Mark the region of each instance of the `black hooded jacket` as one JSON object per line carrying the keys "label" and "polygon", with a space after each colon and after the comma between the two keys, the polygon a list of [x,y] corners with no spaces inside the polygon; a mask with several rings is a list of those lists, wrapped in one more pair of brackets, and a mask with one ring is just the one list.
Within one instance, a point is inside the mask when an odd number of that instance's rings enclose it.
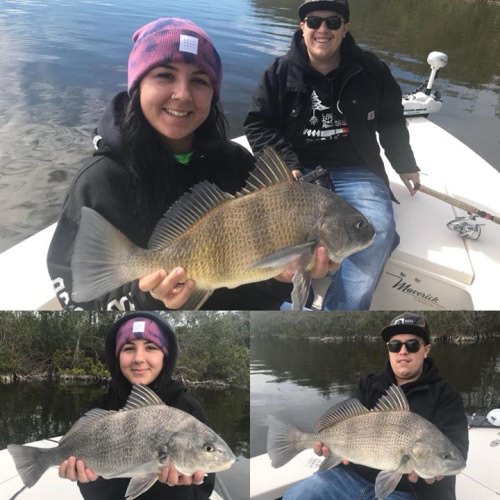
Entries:
{"label": "black hooded jacket", "polygon": [[[72,288],[71,257],[79,226],[81,209],[85,206],[93,208],[138,246],[147,248],[149,239],[157,223],[169,207],[192,186],[204,180],[215,183],[224,191],[234,193],[242,187],[254,165],[253,156],[241,146],[228,140],[206,145],[195,151],[190,165],[182,165],[171,158],[169,164],[173,166],[171,174],[172,183],[168,187],[168,193],[159,201],[152,203],[146,210],[138,210],[136,201],[138,196],[132,177],[122,159],[122,141],[116,119],[128,102],[128,95],[124,92],[117,95],[110,104],[98,126],[95,142],[97,149],[91,159],[85,161],[71,184],[48,252],[47,263],[57,296],[64,308],[99,310],[156,310],[165,309],[163,303],[152,298],[150,294],[141,292],[136,281],[127,284],[93,301],[85,303],[76,303],[71,299]],[[272,280],[246,285],[232,290],[219,288],[201,308],[215,310],[277,310],[282,302],[289,299],[292,285]],[[165,158],[159,158],[159,162],[165,162]]]}
{"label": "black hooded jacket", "polygon": [[[134,312],[126,315],[121,318],[113,325],[108,333],[106,341],[106,360],[112,376],[112,381],[108,392],[88,406],[87,411],[93,408],[100,408],[108,410],[119,410],[125,405],[131,386],[121,375],[115,353],[116,343],[116,333],[121,324],[130,319],[137,316],[151,318],[158,323],[168,342],[168,355],[165,360],[162,371],[158,377],[150,386],[155,392],[166,404],[187,412],[209,426],[208,418],[198,402],[188,394],[186,388],[183,383],[171,378],[176,365],[178,352],[177,341],[174,333],[168,324],[157,314],[150,312]],[[215,474],[208,474],[202,484],[198,486],[179,486],[171,487],[158,481],[148,490],[138,497],[138,500],[208,500],[213,490],[215,481]],[[123,499],[130,480],[129,478],[104,479],[100,477],[95,481],[87,483],[78,483],[83,498],[87,500],[112,500]]]}
{"label": "black hooded jacket", "polygon": [[[454,443],[466,459],[468,451],[468,425],[461,397],[439,374],[437,367],[432,359],[428,358],[424,360],[423,372],[419,379],[401,386],[407,397],[411,411],[415,412],[430,421]],[[440,480],[430,485],[420,478],[417,483],[410,483],[404,475],[396,489],[403,491],[410,491],[420,500],[455,500],[455,476],[447,476]],[[370,410],[385,393],[391,384],[396,384],[396,379],[388,361],[385,371],[379,374],[372,374],[360,379],[357,398]],[[358,465],[348,464],[367,480],[374,483],[376,475],[381,471]]]}
{"label": "black hooded jacket", "polygon": [[[352,144],[363,163],[388,184],[388,180],[380,153],[376,132],[387,157],[396,171],[400,174],[419,171],[409,144],[409,136],[403,114],[401,89],[391,74],[388,66],[373,54],[360,48],[348,32],[341,46],[341,63],[338,69],[324,76],[309,64],[301,29],[293,37],[291,47],[287,54],[276,59],[266,71],[253,97],[245,123],[245,131],[253,151],[257,154],[268,145],[273,145],[282,155],[291,169],[301,169],[297,149],[306,143],[301,134],[311,112],[310,84],[330,86],[332,95],[337,95],[337,106],[348,124]],[[324,167],[330,166],[325,162]]]}

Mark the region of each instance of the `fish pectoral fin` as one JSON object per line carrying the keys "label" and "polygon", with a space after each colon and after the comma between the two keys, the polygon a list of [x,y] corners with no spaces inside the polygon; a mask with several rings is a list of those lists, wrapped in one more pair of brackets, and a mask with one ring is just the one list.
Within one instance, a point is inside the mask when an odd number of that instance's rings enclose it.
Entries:
{"label": "fish pectoral fin", "polygon": [[377,500],[383,500],[393,492],[398,484],[402,476],[402,473],[397,471],[382,471],[376,476],[375,487],[375,492]]}
{"label": "fish pectoral fin", "polygon": [[319,472],[325,471],[331,468],[335,467],[341,463],[342,459],[341,457],[335,455],[330,452],[329,456],[325,458],[325,459],[321,464],[318,470]]}
{"label": "fish pectoral fin", "polygon": [[293,284],[293,288],[291,296],[292,300],[292,311],[299,311],[303,309],[306,303],[308,296],[311,283],[311,272],[299,267],[299,268],[295,273],[292,282]]}
{"label": "fish pectoral fin", "polygon": [[[297,268],[295,271],[292,282],[293,284],[293,288],[291,296],[292,300],[292,311],[299,311],[303,309],[306,303],[308,297],[311,284],[311,278],[312,278],[310,265],[312,261],[312,254],[308,252],[304,252],[299,258],[297,264]],[[311,252],[314,250],[315,246],[311,248]]]}
{"label": "fish pectoral fin", "polygon": [[187,301],[180,309],[185,310],[199,310],[206,301],[212,295],[213,291],[212,289],[195,289],[190,296]]}
{"label": "fish pectoral fin", "polygon": [[125,496],[126,500],[130,500],[134,499],[139,496],[153,486],[153,484],[157,481],[158,477],[158,473],[151,473],[133,477],[131,480],[126,491]]}
{"label": "fish pectoral fin", "polygon": [[297,259],[299,259],[304,256],[307,256],[309,262],[313,250],[317,244],[317,241],[311,241],[309,242],[283,248],[256,261],[248,267],[250,268],[248,269],[275,267],[282,267],[287,265]]}

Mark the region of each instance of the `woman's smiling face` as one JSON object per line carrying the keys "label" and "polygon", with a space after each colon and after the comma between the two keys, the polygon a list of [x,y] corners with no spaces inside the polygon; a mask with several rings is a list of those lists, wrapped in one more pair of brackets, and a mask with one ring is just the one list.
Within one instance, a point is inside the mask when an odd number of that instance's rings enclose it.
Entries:
{"label": "woman's smiling face", "polygon": [[162,135],[173,153],[186,153],[192,151],[195,131],[200,127],[207,118],[210,112],[214,91],[213,85],[208,75],[197,66],[189,63],[178,62],[152,68],[142,79],[140,85],[140,103],[144,116],[155,130]]}
{"label": "woman's smiling face", "polygon": [[154,343],[147,340],[137,339],[125,343],[119,354],[119,363],[120,369],[125,378],[132,384],[142,384],[147,385],[153,382],[159,375],[163,367],[164,354],[160,348]]}

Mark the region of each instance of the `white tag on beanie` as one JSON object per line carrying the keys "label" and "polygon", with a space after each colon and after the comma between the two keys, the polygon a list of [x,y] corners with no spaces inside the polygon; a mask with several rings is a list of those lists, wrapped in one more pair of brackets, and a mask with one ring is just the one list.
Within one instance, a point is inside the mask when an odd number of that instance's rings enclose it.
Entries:
{"label": "white tag on beanie", "polygon": [[198,52],[198,38],[188,35],[181,34],[180,37],[179,47],[179,51],[183,52],[187,52],[195,54],[199,53]]}
{"label": "white tag on beanie", "polygon": [[144,333],[145,331],[145,321],[134,321],[133,326],[133,333]]}

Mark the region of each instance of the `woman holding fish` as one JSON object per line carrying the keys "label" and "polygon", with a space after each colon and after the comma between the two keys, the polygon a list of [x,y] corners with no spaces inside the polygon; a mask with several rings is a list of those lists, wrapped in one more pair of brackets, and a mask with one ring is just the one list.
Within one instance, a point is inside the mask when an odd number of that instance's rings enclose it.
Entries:
{"label": "woman holding fish", "polygon": [[[206,423],[207,417],[197,401],[186,393],[186,389],[182,383],[171,378],[177,359],[177,342],[174,332],[165,321],[153,313],[138,312],[128,314],[116,322],[109,331],[106,342],[106,358],[112,377],[108,392],[95,402],[93,407],[108,410],[119,410],[125,406],[133,384],[148,385],[167,405],[180,409]],[[176,465],[166,465],[159,475],[153,473],[153,485],[143,490],[138,498],[151,499],[209,499],[214,486],[214,474],[204,476],[204,470],[211,470],[212,464],[198,461],[199,469],[191,475],[184,475],[177,471]],[[59,472],[60,476],[79,481],[78,485],[84,498],[95,500],[114,500],[124,498],[130,481],[130,476],[108,479],[99,478],[94,471],[87,468],[84,462],[78,456],[69,458],[60,465]],[[110,438],[107,447],[114,447],[114,441],[124,440],[128,437],[121,434],[117,429],[109,428]],[[140,455],[141,443],[135,443],[129,453]],[[227,469],[235,459],[231,453],[232,460],[228,462]],[[152,434],[155,422],[150,422]],[[105,464],[109,470],[111,464]]]}
{"label": "woman holding fish", "polygon": [[[72,184],[64,204],[48,254],[47,264],[59,301],[63,307],[108,310],[198,308],[206,298],[196,297],[194,281],[187,279],[184,268],[158,269],[132,282],[112,289],[109,293],[92,295],[92,300],[79,300],[73,296],[73,281],[71,260],[81,220],[82,208],[89,207],[115,227],[129,240],[139,247],[146,248],[156,225],[168,208],[196,183],[207,181],[232,194],[241,188],[254,164],[253,156],[240,146],[225,139],[225,120],[219,103],[222,72],[220,57],[207,34],[191,21],[178,18],[160,18],[142,27],[133,36],[134,45],[128,61],[128,91],[119,93],[112,101],[98,125],[94,141],[95,151],[92,159],[85,162]],[[289,297],[291,274],[286,272],[274,279],[242,286],[233,290],[219,289],[202,306],[208,309],[276,309]],[[315,275],[322,276],[328,271],[328,257],[324,247],[317,250]],[[111,282],[112,271],[97,257],[94,265],[99,267],[97,282]],[[187,225],[186,221],[178,220],[178,226]]]}

